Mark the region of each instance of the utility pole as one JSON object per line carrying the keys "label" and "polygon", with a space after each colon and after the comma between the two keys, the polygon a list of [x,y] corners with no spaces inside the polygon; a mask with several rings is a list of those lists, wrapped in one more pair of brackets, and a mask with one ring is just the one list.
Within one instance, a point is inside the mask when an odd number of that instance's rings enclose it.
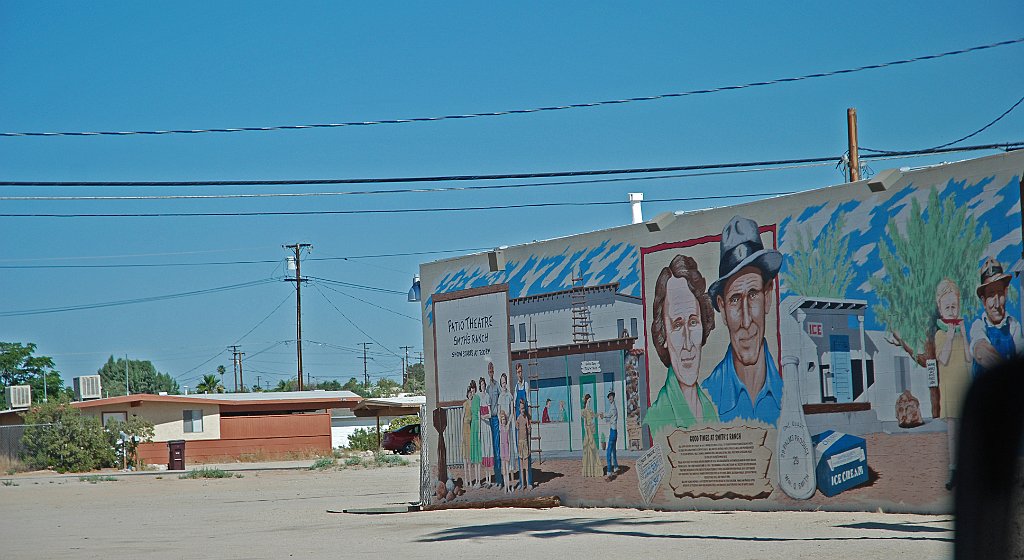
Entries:
{"label": "utility pole", "polygon": [[260,382],[261,376],[259,375],[257,375],[257,380],[256,387],[258,388],[260,386]]}
{"label": "utility pole", "polygon": [[848,136],[849,162],[849,182],[855,182],[860,180],[859,157],[857,122],[856,108],[847,108]]}
{"label": "utility pole", "polygon": [[242,363],[242,358],[245,354],[242,352],[238,352],[237,355],[238,370],[239,382],[242,392],[247,392],[245,388],[244,383]]}
{"label": "utility pole", "polygon": [[233,374],[234,392],[238,393],[239,379],[239,368],[240,364],[238,348],[240,348],[236,344],[228,347],[232,350],[233,358],[232,356],[233,370]]}
{"label": "utility pole", "polygon": [[363,359],[364,379],[364,387],[368,389],[370,385],[369,375],[367,369],[367,347],[373,344],[369,342],[360,343],[363,349],[363,354],[362,361]]}
{"label": "utility pole", "polygon": [[418,358],[418,363],[422,365],[423,363],[423,352],[417,352]]}
{"label": "utility pole", "polygon": [[125,377],[126,391],[126,395],[130,395],[129,375],[128,355],[126,353],[125,360]]}
{"label": "utility pole", "polygon": [[409,353],[409,350],[413,347],[409,346],[401,346],[400,348],[404,350],[404,355],[402,373],[402,386],[404,391],[408,381]]}
{"label": "utility pole", "polygon": [[285,247],[294,251],[294,256],[289,258],[290,264],[294,264],[295,274],[295,279],[288,278],[284,281],[295,282],[296,294],[296,325],[297,373],[297,387],[299,391],[303,390],[302,340],[301,315],[301,283],[308,281],[301,277],[301,252],[303,248],[312,248],[311,244],[298,243],[291,245],[285,245]]}

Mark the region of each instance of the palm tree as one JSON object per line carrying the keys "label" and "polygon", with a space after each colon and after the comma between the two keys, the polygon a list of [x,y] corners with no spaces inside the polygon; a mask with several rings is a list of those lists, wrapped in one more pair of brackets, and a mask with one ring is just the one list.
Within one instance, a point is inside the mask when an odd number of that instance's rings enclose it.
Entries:
{"label": "palm tree", "polygon": [[203,377],[201,382],[196,386],[196,391],[199,393],[222,393],[224,390],[223,386],[219,383],[217,376],[213,374],[205,374]]}

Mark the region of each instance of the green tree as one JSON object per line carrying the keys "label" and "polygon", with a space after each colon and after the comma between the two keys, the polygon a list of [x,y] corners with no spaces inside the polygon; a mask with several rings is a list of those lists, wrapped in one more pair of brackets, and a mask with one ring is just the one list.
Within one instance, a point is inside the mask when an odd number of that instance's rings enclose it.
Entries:
{"label": "green tree", "polygon": [[842,233],[845,227],[845,215],[841,212],[816,238],[809,229],[796,229],[797,239],[791,252],[792,262],[780,276],[788,289],[800,295],[830,298],[845,298],[846,291],[853,279],[852,263],[849,254],[849,236]]}
{"label": "green tree", "polygon": [[[0,392],[8,385],[30,385],[34,403],[44,401],[44,395],[49,398],[55,397],[66,400],[63,382],[59,371],[55,370],[52,358],[45,356],[33,356],[37,346],[33,343],[22,343],[0,342]],[[5,400],[0,400],[4,408],[8,408]],[[0,399],[6,398],[0,394]]]}
{"label": "green tree", "polygon": [[270,390],[276,392],[286,392],[293,391],[297,390],[297,381],[294,379],[290,379],[286,380],[280,380],[275,387]]}
{"label": "green tree", "polygon": [[403,388],[404,392],[413,394],[422,395],[425,391],[425,369],[422,363],[410,364],[406,369],[406,382]]}
{"label": "green tree", "polygon": [[386,429],[388,432],[396,430],[407,425],[420,423],[420,417],[417,415],[406,415],[393,419],[389,424]]}
{"label": "green tree", "polygon": [[219,382],[218,377],[214,374],[205,374],[199,384],[196,385],[196,393],[224,393],[224,386]]}
{"label": "green tree", "polygon": [[380,378],[376,384],[371,387],[370,394],[374,397],[389,397],[397,395],[400,391],[401,385],[395,381],[388,378]]}
{"label": "green tree", "polygon": [[989,226],[979,224],[973,215],[967,216],[968,207],[957,205],[952,196],[940,198],[934,186],[929,194],[927,206],[923,212],[916,198],[912,200],[911,212],[901,230],[894,218],[890,218],[886,228],[889,238],[879,242],[879,253],[886,277],[870,277],[870,284],[879,301],[872,309],[879,321],[885,324],[892,344],[900,346],[922,366],[935,356],[934,335],[937,312],[935,300],[936,287],[943,278],[949,278],[959,287],[961,295],[961,310],[965,317],[980,306],[974,294],[978,283],[977,268],[991,240]]}
{"label": "green tree", "polygon": [[341,390],[349,391],[355,393],[360,396],[365,397],[370,393],[365,386],[354,377],[350,377],[350,378],[345,384],[341,386]]}
{"label": "green tree", "polygon": [[348,438],[348,449],[363,451],[378,450],[379,435],[376,427],[368,428],[356,428]]}
{"label": "green tree", "polygon": [[112,355],[108,360],[97,372],[100,376],[104,392],[110,396],[119,396],[125,394],[125,377],[127,372],[129,387],[132,394],[138,394],[142,393],[155,394],[166,392],[170,394],[178,394],[180,390],[179,385],[169,374],[158,372],[152,363],[147,360],[126,360],[122,357],[115,360]]}
{"label": "green tree", "polygon": [[31,408],[24,418],[27,426],[22,441],[23,449],[22,458],[30,467],[38,469],[52,468],[60,472],[83,472],[114,464],[115,456],[107,436],[97,418],[82,416],[79,410],[66,403],[46,403]]}
{"label": "green tree", "polygon": [[[131,414],[125,423],[118,420],[109,421],[105,429],[107,433],[109,445],[123,454],[128,454],[125,463],[140,470],[144,464],[138,459],[138,444],[151,442],[155,434],[155,428],[153,423],[137,415]],[[128,436],[126,440],[120,437],[122,433]]]}

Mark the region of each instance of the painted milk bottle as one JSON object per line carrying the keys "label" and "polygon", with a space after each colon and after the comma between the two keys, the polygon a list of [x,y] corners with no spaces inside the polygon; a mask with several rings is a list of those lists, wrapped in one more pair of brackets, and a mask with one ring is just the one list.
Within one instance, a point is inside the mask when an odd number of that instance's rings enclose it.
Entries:
{"label": "painted milk bottle", "polygon": [[781,360],[784,386],[782,404],[778,425],[777,442],[777,461],[779,472],[779,486],[789,496],[795,499],[808,499],[814,494],[816,487],[813,447],[802,409],[798,367],[799,359],[793,356],[783,356]]}

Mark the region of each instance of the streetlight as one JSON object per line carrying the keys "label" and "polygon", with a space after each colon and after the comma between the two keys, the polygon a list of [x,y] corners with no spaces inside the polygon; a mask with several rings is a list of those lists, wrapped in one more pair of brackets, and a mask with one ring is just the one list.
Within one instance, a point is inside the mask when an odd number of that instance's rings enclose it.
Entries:
{"label": "streetlight", "polygon": [[413,277],[412,285],[408,293],[408,302],[417,302],[421,301],[421,291],[420,278],[418,274]]}

